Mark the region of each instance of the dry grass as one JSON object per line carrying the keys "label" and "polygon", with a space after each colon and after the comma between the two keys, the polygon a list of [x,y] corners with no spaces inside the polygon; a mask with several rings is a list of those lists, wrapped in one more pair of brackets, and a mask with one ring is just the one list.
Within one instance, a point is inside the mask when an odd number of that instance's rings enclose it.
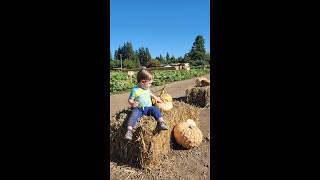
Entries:
{"label": "dry grass", "polygon": [[204,87],[192,87],[187,89],[186,92],[186,102],[195,106],[202,107],[210,108],[210,86],[206,86]]}
{"label": "dry grass", "polygon": [[188,119],[193,119],[196,123],[198,127],[200,127],[199,112],[198,108],[189,104],[183,102],[173,101],[174,107],[168,112],[161,112],[167,124],[168,130],[166,131],[159,131],[156,127],[157,123],[152,116],[144,116],[139,119],[136,129],[134,132],[133,138],[129,143],[123,140],[127,127],[126,125],[129,117],[132,111],[131,109],[125,109],[117,113],[110,118],[110,156],[111,160],[120,163],[142,168],[152,169],[160,166],[163,158],[167,158],[172,147],[173,134],[172,132],[175,125]]}

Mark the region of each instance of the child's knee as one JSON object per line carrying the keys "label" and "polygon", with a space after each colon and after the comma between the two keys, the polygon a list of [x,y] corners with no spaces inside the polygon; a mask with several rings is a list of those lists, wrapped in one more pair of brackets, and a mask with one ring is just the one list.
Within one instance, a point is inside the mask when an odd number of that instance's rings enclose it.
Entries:
{"label": "child's knee", "polygon": [[129,120],[128,121],[128,126],[135,126],[140,116],[139,111],[133,111],[130,116]]}

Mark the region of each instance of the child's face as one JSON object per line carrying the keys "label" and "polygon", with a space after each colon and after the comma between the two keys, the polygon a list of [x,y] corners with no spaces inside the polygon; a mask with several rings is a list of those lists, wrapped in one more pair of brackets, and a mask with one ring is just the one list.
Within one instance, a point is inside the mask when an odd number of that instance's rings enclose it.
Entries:
{"label": "child's face", "polygon": [[142,85],[144,89],[146,89],[150,88],[151,84],[152,86],[153,80],[142,80]]}

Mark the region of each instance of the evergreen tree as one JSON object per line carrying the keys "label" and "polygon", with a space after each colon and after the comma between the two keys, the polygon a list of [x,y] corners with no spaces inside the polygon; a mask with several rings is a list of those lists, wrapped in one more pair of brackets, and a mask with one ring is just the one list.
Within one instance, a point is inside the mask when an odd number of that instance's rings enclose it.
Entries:
{"label": "evergreen tree", "polygon": [[159,57],[161,64],[164,60],[161,54],[160,53],[160,57]]}
{"label": "evergreen tree", "polygon": [[110,61],[114,60],[112,58],[111,48],[110,50]]}
{"label": "evergreen tree", "polygon": [[210,65],[210,53],[206,53],[205,58],[205,59]]}
{"label": "evergreen tree", "polygon": [[136,54],[139,60],[141,65],[146,66],[147,62],[152,59],[151,56],[151,55],[148,48],[140,47],[142,48],[139,48],[136,52]]}
{"label": "evergreen tree", "polygon": [[[122,48],[120,48],[120,45],[116,51],[115,49],[114,59],[116,60],[120,60],[120,54],[124,54],[122,52]],[[123,57],[123,56],[122,55],[122,57]]]}
{"label": "evergreen tree", "polygon": [[205,41],[202,35],[198,35],[196,38],[194,43],[193,44],[192,48],[189,53],[189,57],[193,60],[204,60],[205,58],[205,52],[206,54],[205,47]]}
{"label": "evergreen tree", "polygon": [[146,47],[145,51],[146,49],[146,56],[147,60],[151,60],[151,58],[152,60],[151,55],[148,48]]}
{"label": "evergreen tree", "polygon": [[122,60],[138,60],[138,58],[135,53],[133,49],[133,47],[131,43],[129,42],[125,42],[127,43],[124,43],[122,47],[118,46],[120,47],[116,50],[115,51],[114,55],[114,59],[116,59],[120,60],[120,55],[121,53]]}
{"label": "evergreen tree", "polygon": [[170,57],[168,51],[166,55],[166,60],[170,60]]}
{"label": "evergreen tree", "polygon": [[114,60],[118,60],[119,59],[118,54],[118,50],[115,50],[114,55]]}
{"label": "evergreen tree", "polygon": [[190,63],[191,59],[188,53],[187,52],[184,56],[183,61],[185,63]]}
{"label": "evergreen tree", "polygon": [[134,52],[133,47],[134,46],[130,43],[127,43],[127,59],[133,60],[137,60],[138,58]]}

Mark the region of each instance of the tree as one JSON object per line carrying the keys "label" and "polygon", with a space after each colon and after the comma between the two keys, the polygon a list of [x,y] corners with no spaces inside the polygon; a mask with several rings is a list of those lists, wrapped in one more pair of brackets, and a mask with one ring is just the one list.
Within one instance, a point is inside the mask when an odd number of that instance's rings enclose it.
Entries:
{"label": "tree", "polygon": [[157,59],[153,60],[152,59],[148,60],[148,61],[146,65],[146,67],[155,67],[160,66],[160,61]]}
{"label": "tree", "polygon": [[118,46],[120,47],[116,50],[115,51],[114,55],[114,59],[119,59],[120,61],[120,53],[122,56],[122,60],[135,60],[139,58],[135,55],[132,44],[129,42],[125,42],[127,43],[124,43],[122,47]]}
{"label": "tree", "polygon": [[170,57],[168,51],[166,55],[166,60],[170,60]]}
{"label": "tree", "polygon": [[140,61],[140,64],[144,66],[146,66],[146,65],[149,59],[150,61],[151,59],[151,55],[148,48],[146,46],[146,50],[144,47],[139,48],[136,52],[136,56],[137,55]]}
{"label": "tree", "polygon": [[132,42],[128,42],[124,44],[121,50],[122,52],[122,59],[127,60],[136,60],[137,58],[137,57],[134,52],[133,47],[131,43]]}
{"label": "tree", "polygon": [[151,58],[152,60],[151,55],[148,48],[146,46],[146,56],[147,60],[151,60]]}
{"label": "tree", "polygon": [[115,60],[120,60],[119,54],[122,54],[120,46],[119,46],[117,50],[115,50],[114,57]]}
{"label": "tree", "polygon": [[210,53],[206,53],[205,55],[205,59],[210,65]]}
{"label": "tree", "polygon": [[193,44],[192,48],[189,53],[189,57],[193,60],[204,60],[205,58],[205,52],[206,54],[205,47],[205,41],[202,35],[198,35],[196,38],[194,43]]}
{"label": "tree", "polygon": [[170,59],[173,61],[175,61],[177,59],[172,55]]}
{"label": "tree", "polygon": [[159,56],[160,62],[162,62],[164,61],[164,59],[160,53],[160,58]]}
{"label": "tree", "polygon": [[184,56],[183,61],[185,63],[190,63],[191,61],[191,59],[188,53],[187,52]]}
{"label": "tree", "polygon": [[120,60],[112,60],[114,61],[110,61],[110,69],[111,69],[115,68],[120,67],[120,62],[121,64]]}
{"label": "tree", "polygon": [[130,60],[126,59],[128,60],[123,61],[123,67],[129,69],[136,68],[137,65],[136,64],[135,60]]}

